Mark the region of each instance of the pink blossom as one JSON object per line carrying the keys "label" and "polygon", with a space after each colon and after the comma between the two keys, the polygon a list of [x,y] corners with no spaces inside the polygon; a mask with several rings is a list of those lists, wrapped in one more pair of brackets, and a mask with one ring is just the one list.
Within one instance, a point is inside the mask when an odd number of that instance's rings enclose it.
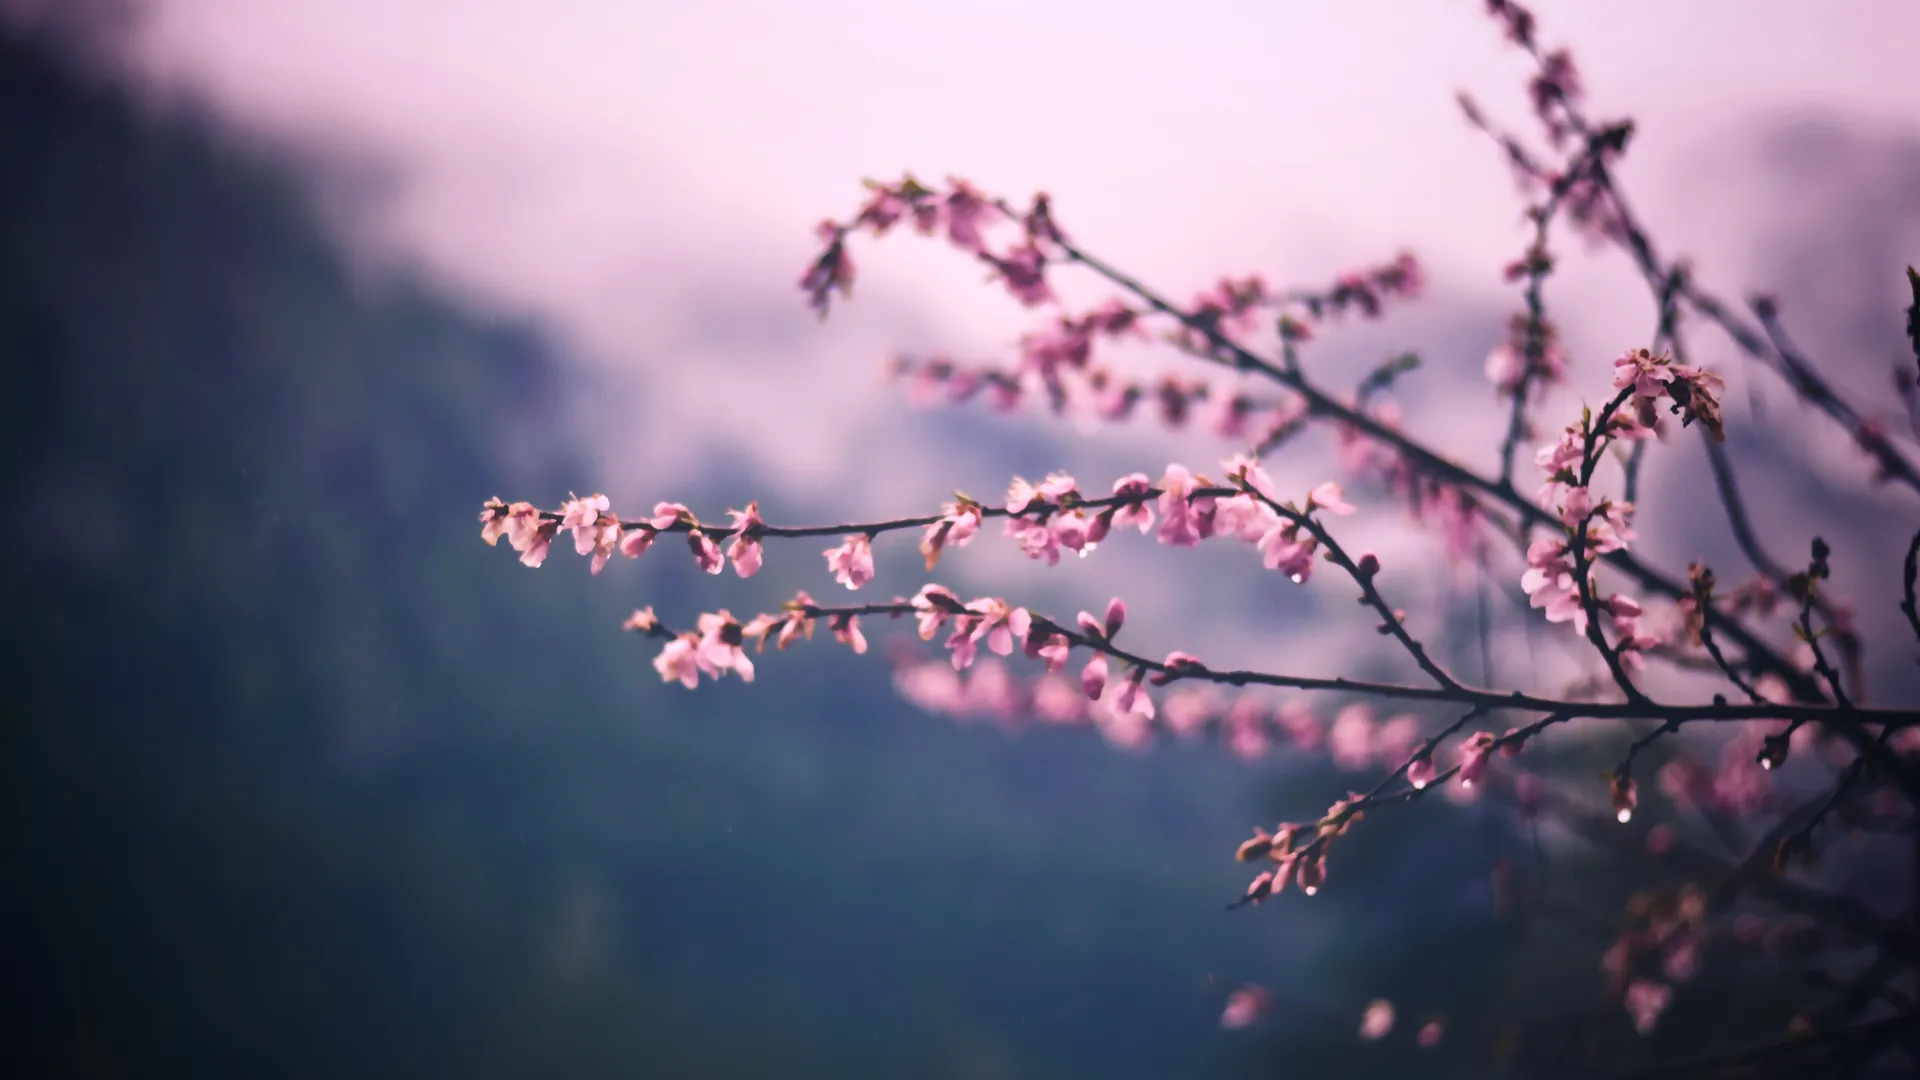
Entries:
{"label": "pink blossom", "polygon": [[1443,1022],[1437,1019],[1428,1021],[1419,1029],[1416,1040],[1419,1047],[1423,1049],[1431,1049],[1438,1046],[1442,1040],[1444,1032]]}
{"label": "pink blossom", "polygon": [[1522,350],[1509,342],[1502,342],[1489,353],[1484,366],[1485,375],[1502,394],[1512,394],[1520,384],[1527,367]]}
{"label": "pink blossom", "polygon": [[1263,1017],[1271,1007],[1272,995],[1263,988],[1250,984],[1233,991],[1228,998],[1220,1019],[1222,1029],[1235,1030],[1246,1028]]}
{"label": "pink blossom", "polygon": [[1171,464],[1159,484],[1162,492],[1157,502],[1162,521],[1158,534],[1159,542],[1176,547],[1192,547],[1212,533],[1213,498],[1209,497],[1196,497],[1191,493],[1207,484],[1203,478],[1196,477],[1182,465]]}
{"label": "pink blossom", "polygon": [[1271,478],[1257,460],[1245,454],[1237,454],[1221,463],[1222,469],[1228,479],[1243,483],[1259,494],[1268,498],[1274,498],[1275,487]]}
{"label": "pink blossom", "polygon": [[1392,1029],[1395,1019],[1395,1011],[1391,1003],[1384,999],[1375,999],[1369,1004],[1364,1012],[1359,1032],[1361,1039],[1369,1041],[1376,1041],[1386,1036]]}
{"label": "pink blossom", "polygon": [[744,637],[741,626],[726,610],[716,613],[702,614],[696,623],[700,636],[698,646],[699,656],[704,662],[701,667],[711,674],[731,670],[747,682],[753,681],[754,666],[742,647]]}
{"label": "pink blossom", "polygon": [[1256,696],[1243,693],[1234,702],[1222,719],[1223,729],[1229,751],[1244,760],[1253,760],[1264,756],[1272,744],[1265,723],[1266,707]]}
{"label": "pink blossom", "polygon": [[981,253],[985,247],[981,229],[998,215],[998,209],[966,181],[950,180],[950,190],[944,201],[944,215],[946,219],[949,239],[955,246],[973,253]]}
{"label": "pink blossom", "polygon": [[610,509],[610,500],[603,494],[595,494],[583,498],[578,496],[562,504],[560,528],[573,532],[577,554],[586,555],[592,552],[598,540],[598,530],[593,528],[601,515]]}
{"label": "pink blossom", "polygon": [[504,535],[513,549],[524,554],[542,521],[542,513],[530,503],[516,502],[501,514],[501,523],[495,530],[495,536]]}
{"label": "pink blossom", "polygon": [[1057,532],[1046,523],[1027,518],[1008,517],[1002,532],[1016,541],[1030,558],[1044,562],[1049,566],[1057,565],[1060,557],[1061,544]]}
{"label": "pink blossom", "polygon": [[1093,522],[1081,511],[1075,510],[1054,515],[1050,528],[1053,539],[1058,548],[1073,551],[1084,557],[1092,552],[1098,544],[1093,535]]}
{"label": "pink blossom", "polygon": [[762,565],[762,551],[757,531],[765,525],[758,512],[757,502],[752,502],[745,511],[729,510],[736,533],[727,550],[727,557],[741,578],[748,578],[754,575]]}
{"label": "pink blossom", "polygon": [[543,564],[558,530],[558,522],[551,520],[541,520],[535,525],[530,533],[525,535],[525,542],[520,561],[529,568],[536,568]]}
{"label": "pink blossom", "polygon": [[1650,1034],[1657,1025],[1660,1016],[1670,1004],[1672,991],[1666,984],[1637,978],[1628,985],[1625,994],[1625,1006],[1632,1017],[1636,1031],[1643,1036]]}
{"label": "pink blossom", "polygon": [[1274,720],[1299,749],[1305,752],[1312,752],[1321,746],[1325,736],[1321,723],[1312,713],[1308,705],[1300,698],[1289,698],[1282,704]]}
{"label": "pink blossom", "polygon": [[1144,720],[1152,720],[1156,713],[1153,701],[1143,686],[1142,671],[1138,669],[1120,688],[1113,707],[1118,714],[1130,714]]}
{"label": "pink blossom", "polygon": [[862,206],[855,219],[855,224],[867,227],[875,238],[884,236],[898,220],[910,210],[910,203],[901,193],[890,186],[869,180],[866,185],[872,193],[867,203]]}
{"label": "pink blossom", "polygon": [[[1144,749],[1152,743],[1153,703],[1144,691],[1138,692],[1132,700],[1123,705],[1121,701],[1121,692],[1111,692],[1088,708],[1089,715],[1104,738],[1114,747],[1130,750]],[[1131,681],[1125,685],[1138,687],[1138,681]]]}
{"label": "pink blossom", "polygon": [[944,587],[934,584],[927,584],[909,602],[917,613],[918,633],[922,640],[930,641],[942,625],[966,609],[952,592]]}
{"label": "pink blossom", "polygon": [[1422,789],[1431,784],[1438,772],[1430,754],[1423,753],[1409,764],[1407,772],[1408,781],[1415,789]]}
{"label": "pink blossom", "polygon": [[1697,975],[1699,968],[1699,949],[1697,936],[1691,934],[1682,934],[1677,936],[1667,950],[1662,960],[1662,972],[1672,982],[1688,982]]}
{"label": "pink blossom", "polygon": [[1477,732],[1461,744],[1460,754],[1459,775],[1462,787],[1469,788],[1475,785],[1484,775],[1495,739],[1491,732]]}
{"label": "pink blossom", "polygon": [[822,222],[822,230],[831,230],[832,235],[826,248],[804,273],[799,283],[800,288],[809,294],[809,306],[824,318],[829,310],[832,292],[836,290],[843,296],[849,296],[856,275],[854,264],[845,248],[844,240],[832,222]]}
{"label": "pink blossom", "polygon": [[1372,764],[1374,723],[1370,707],[1363,703],[1354,703],[1344,708],[1334,719],[1328,737],[1329,752],[1335,764],[1344,771],[1355,772],[1368,768]]}
{"label": "pink blossom", "polygon": [[691,634],[683,634],[668,642],[654,661],[654,665],[661,675],[664,682],[678,681],[691,690],[697,687],[702,665],[697,646],[699,636]]}
{"label": "pink blossom", "polygon": [[1085,719],[1086,701],[1068,680],[1049,676],[1037,681],[1033,689],[1032,707],[1038,719],[1052,723],[1070,723]]}
{"label": "pink blossom", "polygon": [[1057,673],[1063,671],[1070,657],[1071,643],[1063,634],[1049,633],[1043,639],[1038,633],[1028,635],[1024,651],[1028,655],[1043,660],[1049,673]]}
{"label": "pink blossom", "polygon": [[1217,709],[1217,692],[1211,685],[1194,688],[1177,690],[1167,695],[1160,709],[1160,717],[1169,731],[1177,737],[1190,737],[1199,733],[1213,717]]}
{"label": "pink blossom", "polygon": [[1564,486],[1574,484],[1585,461],[1585,443],[1583,434],[1577,428],[1568,428],[1556,442],[1544,447],[1536,454],[1535,463],[1549,476],[1549,481],[1540,491],[1538,501],[1544,507],[1551,507],[1558,502],[1560,489]]}
{"label": "pink blossom", "polygon": [[1267,532],[1258,542],[1256,546],[1262,557],[1263,564],[1269,569],[1275,569],[1286,575],[1294,584],[1302,584],[1311,576],[1314,556],[1319,542],[1311,536],[1301,536],[1299,528],[1291,522],[1282,521]]}
{"label": "pink blossom", "polygon": [[948,664],[936,663],[906,665],[895,673],[894,680],[896,691],[907,701],[926,711],[940,713],[951,712],[958,708],[965,698],[961,678]]}
{"label": "pink blossom", "polygon": [[829,617],[829,625],[837,641],[849,645],[855,654],[864,654],[868,648],[868,642],[858,625],[858,617],[850,614],[837,614]]}
{"label": "pink blossom", "polygon": [[925,527],[920,548],[926,559],[927,571],[933,570],[942,551],[947,547],[961,548],[974,536],[983,520],[981,508],[970,502],[946,504],[941,519]]}
{"label": "pink blossom", "polygon": [[838,582],[850,590],[857,590],[872,580],[875,572],[870,540],[866,534],[855,534],[835,548],[829,550],[824,554],[830,570]]}
{"label": "pink blossom", "polygon": [[1711,782],[1695,764],[1685,759],[1675,759],[1662,765],[1658,774],[1658,782],[1663,794],[1683,807],[1696,806],[1708,798],[1711,791]]}
{"label": "pink blossom", "polygon": [[1038,374],[1044,379],[1055,377],[1061,368],[1084,369],[1091,358],[1092,333],[1091,328],[1062,317],[1057,327],[1023,336],[1020,340],[1022,367]]}
{"label": "pink blossom", "polygon": [[717,575],[724,569],[725,561],[717,544],[699,528],[693,528],[687,534],[688,544],[700,568],[707,573]]}
{"label": "pink blossom", "polygon": [[660,502],[654,507],[652,515],[648,522],[654,529],[663,531],[681,523],[694,524],[696,520],[690,510],[682,504],[669,502]]}
{"label": "pink blossom", "polygon": [[1110,524],[1114,527],[1136,526],[1141,533],[1145,534],[1153,529],[1155,520],[1154,511],[1145,502],[1146,495],[1153,488],[1150,479],[1143,474],[1135,473],[1122,478],[1115,483],[1111,493],[1113,497],[1136,500],[1128,504],[1110,509]]}
{"label": "pink blossom", "polygon": [[956,671],[967,669],[976,659],[981,619],[965,615],[955,618],[955,626],[945,643],[950,653],[950,662]]}
{"label": "pink blossom", "polygon": [[1589,488],[1582,486],[1569,486],[1565,492],[1560,517],[1563,524],[1570,529],[1580,528],[1583,521],[1594,511],[1594,503]]}
{"label": "pink blossom", "polygon": [[1537,540],[1530,545],[1527,555],[1528,569],[1522,575],[1521,584],[1533,607],[1544,609],[1549,622],[1572,622],[1577,633],[1585,634],[1586,614],[1580,600],[1574,575],[1575,565],[1565,540],[1548,537]]}
{"label": "pink blossom", "polygon": [[1665,396],[1667,385],[1676,377],[1667,356],[1656,356],[1644,348],[1625,351],[1614,360],[1615,374],[1613,384],[1616,390],[1632,387],[1637,398],[1653,400]]}
{"label": "pink blossom", "polygon": [[478,519],[482,523],[481,538],[490,546],[496,546],[499,538],[506,534],[508,519],[508,507],[499,497],[491,497],[484,505]]}
{"label": "pink blossom", "polygon": [[1182,675],[1204,673],[1206,669],[1196,657],[1181,651],[1173,651],[1168,654],[1163,661],[1164,672],[1156,674],[1149,679],[1155,685],[1166,685]]}
{"label": "pink blossom", "polygon": [[1044,254],[1032,243],[1013,246],[1003,257],[986,256],[1012,295],[1024,305],[1033,307],[1054,299],[1054,295],[1044,276],[1046,261]]}
{"label": "pink blossom", "polygon": [[642,525],[624,533],[617,547],[621,555],[635,559],[649,548],[659,533],[650,525]]}
{"label": "pink blossom", "polygon": [[1024,642],[1031,632],[1032,620],[1030,612],[1025,607],[1014,607],[996,598],[984,598],[968,603],[967,608],[978,616],[971,634],[974,640],[985,640],[990,651],[1000,656],[1012,655],[1016,641]]}
{"label": "pink blossom", "polygon": [[1077,484],[1072,476],[1061,472],[1053,472],[1040,485],[1033,485],[1021,477],[1015,477],[1010,486],[1005,510],[1010,514],[1023,514],[1037,505],[1044,509],[1058,506],[1062,500],[1077,493]]}
{"label": "pink blossom", "polygon": [[622,537],[622,530],[620,521],[613,514],[602,514],[593,529],[595,538],[592,548],[591,574],[597,575],[602,571],[614,552]]}
{"label": "pink blossom", "polygon": [[1337,515],[1347,515],[1355,512],[1355,508],[1344,500],[1341,486],[1337,482],[1327,481],[1314,488],[1308,497],[1308,513],[1316,507]]}
{"label": "pink blossom", "polygon": [[1411,755],[1420,738],[1420,721],[1416,716],[1402,714],[1389,720],[1377,729],[1373,741],[1374,758],[1380,765],[1395,769]]}

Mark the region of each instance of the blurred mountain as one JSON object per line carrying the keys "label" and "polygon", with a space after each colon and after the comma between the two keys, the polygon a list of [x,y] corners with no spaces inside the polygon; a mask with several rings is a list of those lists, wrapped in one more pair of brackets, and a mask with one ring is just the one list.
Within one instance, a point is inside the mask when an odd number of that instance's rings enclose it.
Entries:
{"label": "blurred mountain", "polygon": [[587,471],[571,449],[562,402],[572,371],[536,325],[465,308],[413,274],[358,272],[331,242],[295,169],[191,109],[150,105],[42,39],[0,30],[0,496],[13,511],[15,545],[1,568],[11,683],[5,730],[4,1054],[14,1075],[757,1075],[1040,1076],[1096,1069],[1121,1077],[1203,1072],[1216,1051],[1219,978],[1272,977],[1298,946],[1218,913],[1242,873],[1213,854],[1242,835],[1251,782],[1210,751],[1127,758],[1070,733],[1008,740],[915,716],[892,699],[883,665],[839,654],[781,662],[778,687],[661,688],[644,651],[615,631],[642,574],[665,611],[713,606],[664,570],[621,564],[596,581],[571,557],[533,574],[477,541],[476,508],[493,493],[557,502]]}

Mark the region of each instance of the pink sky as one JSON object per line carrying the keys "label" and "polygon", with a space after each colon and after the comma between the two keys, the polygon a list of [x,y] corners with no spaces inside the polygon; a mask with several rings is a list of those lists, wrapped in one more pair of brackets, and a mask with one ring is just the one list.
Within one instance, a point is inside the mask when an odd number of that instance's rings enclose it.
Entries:
{"label": "pink sky", "polygon": [[[155,69],[210,93],[229,114],[381,163],[399,182],[362,222],[379,243],[418,256],[450,283],[544,316],[608,373],[639,372],[645,397],[604,399],[606,475],[582,481],[667,498],[718,444],[745,454],[773,486],[830,496],[863,517],[917,510],[960,480],[951,449],[928,444],[873,373],[891,349],[950,349],[981,358],[1004,348],[1031,320],[946,250],[904,239],[857,252],[864,276],[856,301],[823,327],[812,325],[793,282],[813,252],[812,223],[852,209],[863,175],[961,175],[1016,200],[1043,187],[1077,239],[1182,299],[1226,272],[1266,271],[1277,282],[1309,284],[1410,247],[1429,264],[1439,297],[1489,311],[1488,342],[1515,298],[1496,271],[1522,247],[1514,189],[1496,151],[1462,122],[1452,96],[1461,87],[1526,134],[1526,66],[1473,0],[1181,4],[1024,0],[635,3],[630,0],[156,0],[144,48]],[[1911,77],[1920,6],[1909,1],[1547,0],[1533,4],[1547,45],[1573,44],[1595,112],[1641,122],[1624,176],[1667,250],[1688,250],[1716,288],[1738,297],[1749,255],[1735,212],[1753,203],[1743,149],[1760,121],[1824,112],[1871,131],[1914,131],[1920,82]],[[1621,257],[1570,265],[1552,294],[1570,342],[1589,371],[1651,325],[1650,304]],[[1111,461],[1158,471],[1165,442],[1109,445]],[[1480,355],[1430,358],[1428,378],[1477,380]],[[1482,443],[1492,398],[1478,382],[1460,430]],[[1095,460],[1062,443],[1060,465]]]}
{"label": "pink sky", "polygon": [[[1015,197],[1045,187],[1078,237],[1182,294],[1223,272],[1262,269],[1300,281],[1410,245],[1431,262],[1443,289],[1492,292],[1491,270],[1514,249],[1516,204],[1498,157],[1460,121],[1451,97],[1462,86],[1519,123],[1524,60],[1503,44],[1478,2],[1188,3],[1176,19],[1157,4],[983,0],[965,5],[849,0],[637,4],[624,0],[156,0],[146,51],[158,67],[208,90],[231,112],[272,129],[325,136],[398,169],[404,185],[378,218],[382,235],[422,255],[450,279],[547,313],[609,363],[667,367],[676,310],[691,292],[783,297],[809,252],[811,223],[849,208],[861,176],[911,169],[935,179],[953,172]],[[1546,42],[1572,42],[1600,110],[1643,120],[1628,172],[1646,212],[1712,273],[1721,237],[1686,235],[1705,191],[1676,191],[1743,119],[1826,106],[1872,121],[1920,117],[1920,83],[1910,77],[1911,41],[1920,40],[1920,4],[1855,2],[1536,3]],[[949,334],[937,342],[892,340],[855,306],[846,325],[814,335],[820,351],[936,344],[992,348],[1024,324],[944,254],[867,259],[869,295],[891,295]]]}

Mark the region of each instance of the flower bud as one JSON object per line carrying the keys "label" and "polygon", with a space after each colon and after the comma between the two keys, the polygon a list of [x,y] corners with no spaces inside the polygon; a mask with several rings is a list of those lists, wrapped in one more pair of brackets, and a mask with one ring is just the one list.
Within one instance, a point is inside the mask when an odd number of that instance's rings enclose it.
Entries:
{"label": "flower bud", "polygon": [[1630,821],[1634,810],[1637,805],[1637,795],[1636,786],[1630,778],[1623,776],[1614,776],[1611,786],[1611,797],[1618,821],[1623,824]]}
{"label": "flower bud", "polygon": [[1423,789],[1432,782],[1436,774],[1436,769],[1429,753],[1422,753],[1409,765],[1407,773],[1408,780],[1415,789]]}
{"label": "flower bud", "polygon": [[1242,862],[1250,862],[1267,856],[1273,847],[1273,837],[1260,830],[1256,830],[1255,836],[1242,844],[1236,852],[1236,860]]}
{"label": "flower bud", "polygon": [[1785,735],[1775,735],[1766,738],[1756,760],[1762,769],[1770,771],[1778,768],[1786,761],[1790,747],[1790,738]]}
{"label": "flower bud", "polygon": [[1302,892],[1309,897],[1315,895],[1324,880],[1324,869],[1322,857],[1316,856],[1300,859],[1296,872],[1296,881]]}

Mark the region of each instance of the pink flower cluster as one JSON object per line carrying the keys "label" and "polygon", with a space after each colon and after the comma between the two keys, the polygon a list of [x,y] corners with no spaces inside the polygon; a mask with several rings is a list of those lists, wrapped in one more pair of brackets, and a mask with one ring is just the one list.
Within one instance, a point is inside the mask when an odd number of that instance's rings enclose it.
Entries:
{"label": "pink flower cluster", "polygon": [[569,499],[557,513],[544,512],[524,501],[508,505],[497,498],[489,499],[481,511],[482,539],[491,546],[504,536],[528,567],[542,566],[559,531],[572,532],[577,554],[592,556],[591,573],[598,575],[616,550],[627,558],[637,558],[649,548],[660,533],[682,527],[696,562],[705,573],[719,574],[729,560],[742,578],[753,576],[761,566],[760,532],[764,527],[755,503],[743,511],[728,511],[734,522],[726,531],[734,536],[724,553],[683,504],[663,502],[656,505],[650,519],[626,523],[611,512],[609,500],[603,493]]}
{"label": "pink flower cluster", "polygon": [[[1372,482],[1390,495],[1405,500],[1413,521],[1438,538],[1444,556],[1457,576],[1464,576],[1483,563],[1486,551],[1485,518],[1478,496],[1419,467],[1397,443],[1371,435],[1352,423],[1337,423],[1334,427],[1336,455],[1342,472],[1353,478]],[[1390,433],[1398,433],[1402,417],[1400,408],[1390,400],[1373,407],[1367,415]]]}
{"label": "pink flower cluster", "polygon": [[[976,661],[964,673],[949,662],[904,653],[896,659],[894,682],[903,697],[925,711],[958,719],[989,718],[1011,731],[1031,718],[1047,725],[1090,725],[1119,748],[1142,749],[1157,737],[1191,738],[1212,733],[1236,757],[1256,761],[1281,744],[1302,752],[1326,752],[1336,767],[1354,774],[1374,768],[1394,769],[1406,761],[1422,737],[1419,718],[1409,712],[1382,719],[1364,701],[1346,705],[1328,721],[1317,715],[1303,697],[1293,696],[1277,702],[1267,691],[1248,689],[1230,695],[1214,684],[1173,688],[1150,710],[1138,707],[1145,691],[1124,699],[1125,683],[1112,680],[1107,656],[1092,657],[1077,679],[1047,672],[1024,680],[989,658]],[[1111,639],[1106,624],[1117,628],[1125,606],[1109,609],[1110,620],[1104,625],[1083,614],[1078,628],[1090,638]]]}
{"label": "pink flower cluster", "polygon": [[996,413],[1014,413],[1043,393],[1052,415],[1115,424],[1131,420],[1144,402],[1152,405],[1161,424],[1176,432],[1198,417],[1212,437],[1242,445],[1269,446],[1304,420],[1306,404],[1296,396],[1283,394],[1264,398],[1205,380],[1166,373],[1152,379],[1126,379],[1099,365],[1074,378],[1051,370],[1044,374],[985,365],[964,366],[946,358],[915,359],[900,357],[891,364],[890,374],[907,381],[910,406],[959,405],[979,397]]}
{"label": "pink flower cluster", "polygon": [[1587,634],[1590,614],[1605,615],[1612,630],[1619,659],[1629,673],[1644,667],[1643,653],[1663,642],[1642,626],[1643,607],[1634,599],[1619,592],[1602,598],[1591,582],[1581,582],[1597,557],[1625,548],[1634,537],[1631,525],[1633,505],[1594,494],[1589,483],[1600,455],[1615,442],[1644,438],[1648,429],[1632,418],[1608,410],[1596,420],[1589,412],[1577,425],[1568,426],[1559,440],[1541,450],[1535,460],[1548,477],[1538,496],[1543,507],[1556,512],[1565,533],[1536,539],[1529,545],[1521,584],[1533,607],[1542,609],[1549,622],[1570,622],[1578,634]]}
{"label": "pink flower cluster", "polygon": [[1664,354],[1656,355],[1644,349],[1629,350],[1615,360],[1615,389],[1632,391],[1632,402],[1642,426],[1653,428],[1659,423],[1655,408],[1662,399],[1669,401],[1671,413],[1682,415],[1683,426],[1698,421],[1717,442],[1725,439],[1719,396],[1724,390],[1724,381],[1718,374],[1693,366],[1675,364]]}
{"label": "pink flower cluster", "polygon": [[[956,247],[980,259],[1020,302],[1032,307],[1054,299],[1045,275],[1049,262],[1057,259],[1062,236],[1052,222],[1047,197],[1039,194],[1027,214],[1017,218],[1002,204],[990,199],[962,180],[951,180],[945,192],[930,189],[908,175],[895,185],[868,181],[870,197],[850,223],[822,222],[817,232],[827,247],[802,276],[799,286],[808,293],[810,305],[824,317],[834,291],[849,295],[856,272],[844,245],[849,232],[862,229],[879,238],[904,218],[922,235],[943,234]],[[1022,225],[1021,238],[997,249],[988,242],[988,230],[1009,219]]]}
{"label": "pink flower cluster", "polygon": [[[1565,381],[1568,360],[1558,343],[1556,332],[1551,324],[1543,321],[1532,331],[1533,320],[1523,314],[1514,316],[1509,325],[1508,337],[1488,355],[1484,372],[1502,397],[1510,397],[1516,394],[1523,383],[1539,386],[1554,386]],[[1529,343],[1529,335],[1539,334],[1538,342]]]}

